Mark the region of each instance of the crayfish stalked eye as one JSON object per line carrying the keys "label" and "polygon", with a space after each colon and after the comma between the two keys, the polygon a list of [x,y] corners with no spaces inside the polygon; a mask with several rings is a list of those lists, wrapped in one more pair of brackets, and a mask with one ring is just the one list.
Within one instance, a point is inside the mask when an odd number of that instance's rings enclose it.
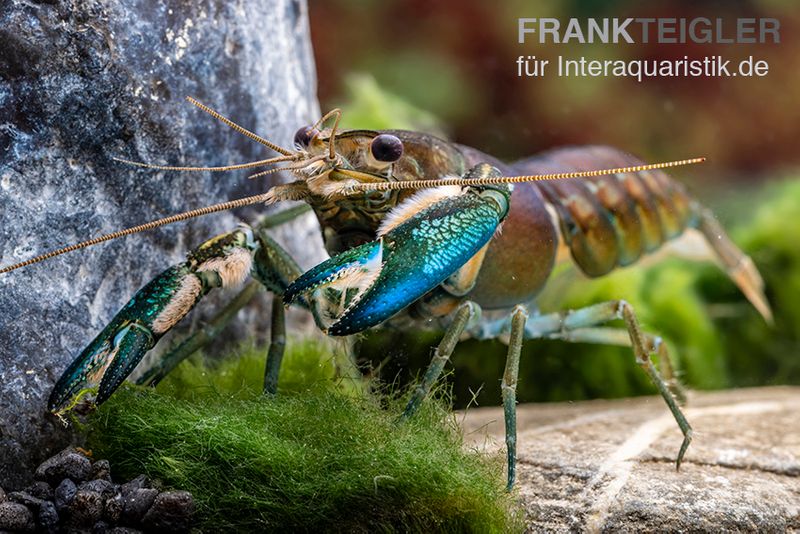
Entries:
{"label": "crayfish stalked eye", "polygon": [[320,132],[316,128],[309,126],[305,126],[296,131],[294,138],[294,144],[296,148],[300,149],[308,147],[312,140]]}
{"label": "crayfish stalked eye", "polygon": [[390,163],[398,160],[403,155],[403,144],[399,138],[390,134],[380,134],[373,139],[370,146],[370,150],[373,157],[378,161],[386,163]]}

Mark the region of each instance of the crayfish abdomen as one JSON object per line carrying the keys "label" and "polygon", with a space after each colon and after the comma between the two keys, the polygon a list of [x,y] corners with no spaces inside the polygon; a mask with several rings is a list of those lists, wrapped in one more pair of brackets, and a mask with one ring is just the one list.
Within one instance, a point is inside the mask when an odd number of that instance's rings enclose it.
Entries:
{"label": "crayfish abdomen", "polygon": [[[688,195],[684,187],[659,169],[634,173],[598,176],[581,179],[516,184],[512,197],[511,210],[500,234],[492,241],[471,298],[487,308],[507,308],[521,302],[530,302],[543,287],[555,263],[568,258],[588,277],[600,277],[618,267],[630,265],[693,227],[703,232],[709,246],[734,281],[762,314],[770,316],[762,291],[763,282],[748,258],[732,243],[707,209]],[[505,174],[539,174],[641,165],[640,160],[620,150],[603,146],[582,146],[557,149],[501,167]]]}

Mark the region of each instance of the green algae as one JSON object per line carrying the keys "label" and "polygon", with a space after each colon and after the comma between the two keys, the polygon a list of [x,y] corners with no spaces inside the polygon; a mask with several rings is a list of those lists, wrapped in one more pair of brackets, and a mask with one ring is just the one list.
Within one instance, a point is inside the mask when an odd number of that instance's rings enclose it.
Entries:
{"label": "green algae", "polygon": [[142,472],[166,486],[192,491],[198,504],[200,528],[205,531],[309,531],[392,532],[400,531],[491,532],[522,531],[521,515],[512,495],[504,491],[504,458],[465,450],[457,424],[441,394],[427,402],[416,416],[402,425],[395,422],[404,405],[402,396],[366,394],[336,378],[334,362],[319,346],[293,343],[286,357],[278,396],[268,397],[261,394],[264,351],[252,349],[211,368],[195,360],[184,363],[155,390],[125,386],[98,410],[90,422],[89,444],[96,456],[110,458],[115,475],[132,476]]}

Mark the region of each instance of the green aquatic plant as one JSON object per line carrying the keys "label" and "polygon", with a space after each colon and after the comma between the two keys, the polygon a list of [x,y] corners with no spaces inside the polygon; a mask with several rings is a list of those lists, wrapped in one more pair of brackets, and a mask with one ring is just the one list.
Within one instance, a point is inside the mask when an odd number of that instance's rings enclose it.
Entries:
{"label": "green aquatic plant", "polygon": [[465,450],[457,424],[442,396],[425,403],[419,413],[401,426],[396,423],[404,399],[360,393],[334,377],[333,362],[314,346],[292,344],[282,371],[280,395],[269,397],[262,396],[263,351],[249,350],[212,368],[197,361],[185,362],[155,390],[125,387],[100,408],[91,421],[89,443],[96,455],[109,458],[116,473],[127,476],[142,472],[168,486],[191,491],[197,501],[202,531],[293,531],[332,530],[353,532],[460,531],[502,532],[522,530],[521,517],[512,496],[504,490],[502,458]]}

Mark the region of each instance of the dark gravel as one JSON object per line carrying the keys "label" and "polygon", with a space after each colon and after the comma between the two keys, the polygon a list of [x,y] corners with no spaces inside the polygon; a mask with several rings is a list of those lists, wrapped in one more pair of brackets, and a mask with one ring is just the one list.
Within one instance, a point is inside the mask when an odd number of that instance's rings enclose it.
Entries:
{"label": "dark gravel", "polygon": [[[94,533],[173,532],[189,532],[194,524],[195,504],[192,495],[185,491],[161,491],[150,483],[144,475],[122,484],[116,484],[111,480],[109,463],[105,460],[92,461],[78,450],[66,449],[44,462],[37,471],[57,485],[55,491],[48,483],[41,481],[35,482],[24,491],[6,492],[0,487],[0,532],[90,532]],[[88,468],[79,470],[77,474],[92,473],[94,477],[77,485],[69,476],[74,466],[83,464],[76,461],[76,455],[88,463]],[[61,473],[62,480],[56,480],[54,473]]]}

